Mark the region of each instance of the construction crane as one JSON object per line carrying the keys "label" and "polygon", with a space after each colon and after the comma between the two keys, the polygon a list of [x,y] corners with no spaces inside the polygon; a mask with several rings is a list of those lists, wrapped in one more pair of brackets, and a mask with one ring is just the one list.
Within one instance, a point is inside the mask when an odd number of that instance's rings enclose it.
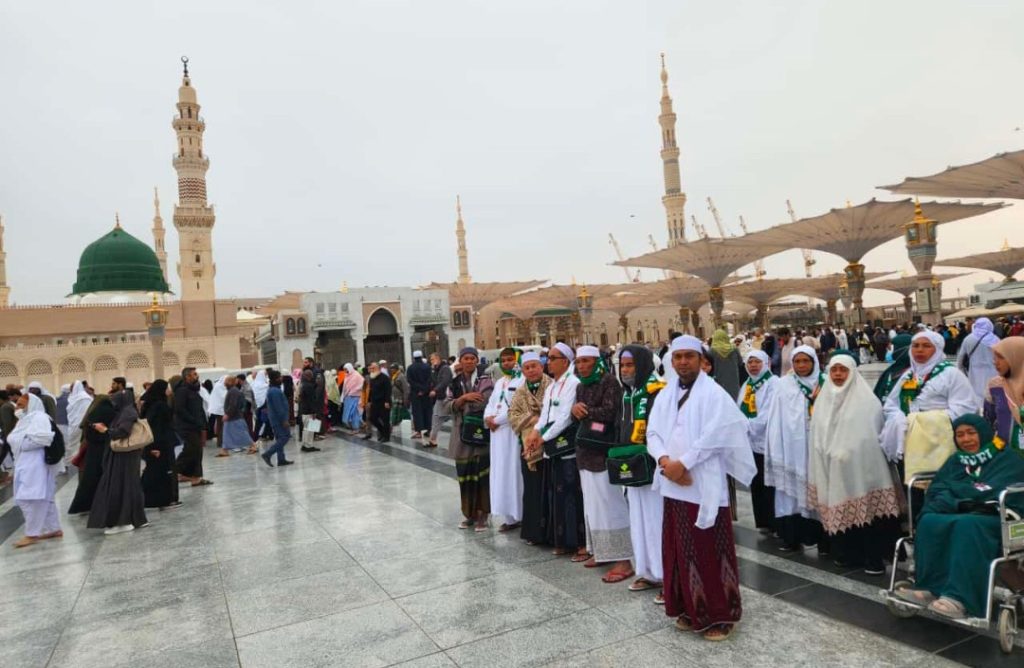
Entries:
{"label": "construction crane", "polygon": [[[811,279],[812,275],[811,267],[817,263],[813,256],[813,251],[810,249],[801,249],[805,270],[805,277]],[[790,201],[791,200],[786,199],[787,210],[792,222],[796,222],[797,220],[795,213]]]}
{"label": "construction crane", "polygon": [[[757,280],[763,279],[767,272],[764,266],[763,259],[759,259],[754,262],[755,274]],[[749,231],[742,215],[739,218],[740,227],[744,235],[749,234]]]}
{"label": "construction crane", "polygon": [[698,238],[703,239],[708,239],[708,235],[705,227],[698,222],[695,215],[691,214],[691,218],[693,226]]}
{"label": "construction crane", "polygon": [[[610,232],[608,236],[610,245],[612,246],[619,261],[622,261],[626,259],[623,254],[620,247],[613,235]],[[628,282],[640,282],[640,269],[636,270],[635,275],[630,274],[628,267],[623,266],[622,268],[626,276]]]}
{"label": "construction crane", "polygon": [[713,202],[710,196],[707,199],[708,207],[715,221],[721,238],[725,238],[728,236],[719,215],[718,211]]}

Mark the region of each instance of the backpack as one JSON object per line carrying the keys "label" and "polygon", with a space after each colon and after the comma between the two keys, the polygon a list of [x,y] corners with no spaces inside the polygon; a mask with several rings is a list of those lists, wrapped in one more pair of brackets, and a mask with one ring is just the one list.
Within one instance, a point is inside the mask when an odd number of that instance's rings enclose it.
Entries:
{"label": "backpack", "polygon": [[51,444],[44,448],[44,460],[46,464],[51,465],[60,463],[63,459],[66,451],[64,437],[62,433],[57,427],[55,423],[51,419],[51,427],[54,435]]}

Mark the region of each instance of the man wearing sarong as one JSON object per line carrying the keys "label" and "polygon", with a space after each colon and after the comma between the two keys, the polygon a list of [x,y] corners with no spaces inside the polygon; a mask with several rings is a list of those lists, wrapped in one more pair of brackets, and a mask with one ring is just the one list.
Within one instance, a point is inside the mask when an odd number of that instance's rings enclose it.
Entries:
{"label": "man wearing sarong", "polygon": [[677,629],[701,633],[706,640],[726,640],[742,615],[739,580],[730,511],[727,475],[748,486],[757,471],[747,435],[747,421],[731,396],[701,370],[702,345],[698,338],[685,334],[671,342],[671,364],[678,378],[658,394],[650,415],[647,434],[649,452],[660,467],[653,486],[665,497],[663,525],[663,561],[666,614],[676,618]]}
{"label": "man wearing sarong", "polygon": [[[550,476],[550,460],[544,459],[542,448],[527,450],[524,445],[521,456],[521,468],[523,483],[521,538],[528,544],[533,545],[545,542],[547,535],[547,509],[544,503],[545,495],[544,481]],[[519,443],[523,443],[534,429],[542,411],[542,402],[546,391],[553,381],[549,376],[545,375],[539,353],[527,352],[521,358],[523,381],[515,391],[508,413],[509,424],[516,434]]]}
{"label": "man wearing sarong", "polygon": [[502,350],[499,356],[500,372],[501,377],[496,381],[484,413],[484,421],[490,432],[490,502],[492,514],[505,517],[499,529],[502,533],[520,528],[523,511],[523,483],[519,440],[509,421],[509,410],[514,394],[523,381],[519,366],[519,350],[509,347]]}
{"label": "man wearing sarong", "polygon": [[616,421],[620,408],[622,390],[614,374],[608,373],[597,347],[592,345],[579,346],[576,352],[576,374],[580,379],[572,412],[573,417],[581,423],[577,438],[577,461],[583,494],[587,544],[591,556],[584,564],[592,568],[605,564],[612,564],[612,568],[601,578],[607,583],[616,583],[631,577],[634,572],[631,562],[633,554],[629,528],[629,508],[621,488],[610,483],[607,472],[607,444],[601,444],[600,438],[610,439],[605,443],[613,444],[617,442]]}

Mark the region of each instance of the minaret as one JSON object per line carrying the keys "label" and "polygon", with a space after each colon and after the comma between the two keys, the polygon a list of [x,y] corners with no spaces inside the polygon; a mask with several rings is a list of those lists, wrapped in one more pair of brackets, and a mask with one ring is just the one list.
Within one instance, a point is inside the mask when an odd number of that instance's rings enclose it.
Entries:
{"label": "minaret", "polygon": [[471,283],[471,277],[468,270],[468,253],[465,238],[465,228],[461,208],[461,201],[459,196],[457,196],[457,216],[456,227],[457,247],[458,263],[459,271],[457,283],[462,284],[466,284]]}
{"label": "minaret", "polygon": [[184,72],[177,105],[178,114],[171,123],[177,137],[177,151],[172,163],[178,175],[178,187],[179,203],[174,207],[173,222],[179,236],[179,261],[177,269],[181,284],[180,300],[185,301],[213,301],[215,297],[214,279],[216,270],[212,253],[212,231],[215,221],[214,209],[207,204],[206,175],[210,160],[204,155],[202,143],[205,124],[199,113],[200,109],[195,90],[192,86],[187,68],[188,58],[182,57]]}
{"label": "minaret", "polygon": [[154,242],[154,250],[159,262],[165,281],[169,283],[169,278],[167,270],[167,254],[165,250],[165,230],[163,226],[163,220],[160,213],[160,204],[159,200],[158,189],[154,186],[154,206],[155,212],[152,229]]}
{"label": "minaret", "polygon": [[661,53],[661,66],[662,96],[660,101],[661,113],[659,117],[663,146],[661,152],[665,189],[665,194],[662,199],[666,212],[669,247],[685,242],[685,219],[684,210],[687,196],[681,190],[681,181],[679,163],[679,150],[676,143],[676,115],[673,110],[672,101],[667,88],[668,74],[665,65],[665,55]]}
{"label": "minaret", "polygon": [[9,304],[10,289],[7,284],[6,269],[6,254],[4,248],[4,240],[3,242],[4,230],[2,216],[0,216],[0,308],[7,308]]}

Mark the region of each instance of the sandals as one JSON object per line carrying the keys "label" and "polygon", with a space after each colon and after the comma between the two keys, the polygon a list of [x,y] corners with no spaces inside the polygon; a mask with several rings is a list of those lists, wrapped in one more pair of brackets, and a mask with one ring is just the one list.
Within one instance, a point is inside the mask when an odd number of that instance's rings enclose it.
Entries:
{"label": "sandals", "polygon": [[23,548],[35,544],[40,539],[33,537],[25,536],[13,544],[13,548]]}
{"label": "sandals", "polygon": [[617,571],[612,569],[601,578],[603,582],[611,584],[621,582],[631,577],[636,573],[632,568],[628,571]]}
{"label": "sandals", "polygon": [[676,620],[674,624],[676,628],[681,631],[693,631],[692,625],[688,619],[684,615],[680,615]]}
{"label": "sandals", "polygon": [[570,561],[573,563],[578,563],[585,562],[593,558],[591,555],[584,553],[576,553],[571,557]]}
{"label": "sandals", "polygon": [[715,625],[704,631],[702,635],[705,640],[716,642],[727,640],[732,632],[733,626],[729,624],[718,624],[720,625]]}
{"label": "sandals", "polygon": [[504,533],[508,532],[513,531],[521,527],[521,522],[516,522],[509,524],[504,522],[498,529],[499,533]]}
{"label": "sandals", "polygon": [[571,553],[569,549],[563,548],[556,548],[552,550],[551,554],[555,556],[565,556]]}
{"label": "sandals", "polygon": [[916,604],[925,606],[934,601],[936,597],[929,591],[912,589],[908,587],[899,589],[894,592],[900,599]]}
{"label": "sandals", "polygon": [[474,523],[469,520],[463,520],[458,524],[458,529],[463,530],[467,530],[473,527]]}
{"label": "sandals", "polygon": [[211,481],[206,479],[201,479],[197,482],[192,482],[191,487],[204,486],[215,484]]}
{"label": "sandals", "polygon": [[231,454],[227,452],[222,450],[215,456],[219,458],[222,457],[229,457],[230,455]]}
{"label": "sandals", "polygon": [[595,568],[600,565],[592,554],[583,564],[585,568]]}
{"label": "sandals", "polygon": [[660,585],[649,580],[643,577],[641,577],[628,586],[628,590],[635,592],[643,591],[654,588]]}
{"label": "sandals", "polygon": [[490,528],[488,524],[484,523],[477,523],[474,529],[475,533],[480,533],[487,532]]}
{"label": "sandals", "polygon": [[654,605],[665,606],[665,601],[664,592],[662,591],[657,594],[653,600]]}
{"label": "sandals", "polygon": [[47,539],[62,538],[64,534],[62,530],[58,530],[56,531],[44,534],[39,537],[41,539]]}
{"label": "sandals", "polygon": [[936,613],[952,619],[963,619],[967,617],[964,605],[960,602],[954,599],[943,596],[931,603],[928,607],[929,610]]}

